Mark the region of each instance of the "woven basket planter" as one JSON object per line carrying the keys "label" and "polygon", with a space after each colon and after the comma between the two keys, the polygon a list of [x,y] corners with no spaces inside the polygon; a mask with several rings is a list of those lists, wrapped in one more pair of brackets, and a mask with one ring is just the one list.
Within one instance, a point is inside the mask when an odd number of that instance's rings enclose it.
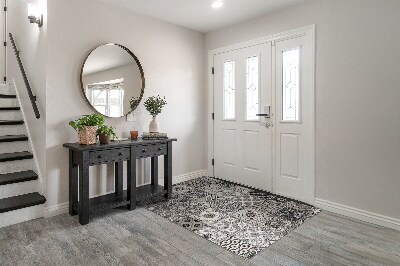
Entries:
{"label": "woven basket planter", "polygon": [[78,131],[78,133],[79,143],[85,145],[95,144],[97,140],[97,126],[86,126]]}

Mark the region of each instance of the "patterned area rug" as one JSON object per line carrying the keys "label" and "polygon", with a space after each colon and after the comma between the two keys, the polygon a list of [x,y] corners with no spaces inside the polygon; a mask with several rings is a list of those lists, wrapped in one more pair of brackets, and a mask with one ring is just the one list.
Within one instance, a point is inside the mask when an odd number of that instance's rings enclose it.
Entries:
{"label": "patterned area rug", "polygon": [[181,183],[173,186],[173,196],[168,202],[159,199],[141,203],[142,206],[175,223],[244,258],[249,259],[281,238],[319,212],[320,210],[310,205],[265,192],[244,187],[209,177],[204,177]]}

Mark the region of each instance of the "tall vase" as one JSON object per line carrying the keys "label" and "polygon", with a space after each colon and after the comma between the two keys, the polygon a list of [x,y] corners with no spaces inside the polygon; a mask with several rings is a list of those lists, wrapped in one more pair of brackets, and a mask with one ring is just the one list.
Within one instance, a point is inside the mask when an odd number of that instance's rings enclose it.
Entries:
{"label": "tall vase", "polygon": [[159,124],[156,119],[156,116],[153,116],[153,118],[149,125],[149,132],[152,133],[158,133],[159,131]]}

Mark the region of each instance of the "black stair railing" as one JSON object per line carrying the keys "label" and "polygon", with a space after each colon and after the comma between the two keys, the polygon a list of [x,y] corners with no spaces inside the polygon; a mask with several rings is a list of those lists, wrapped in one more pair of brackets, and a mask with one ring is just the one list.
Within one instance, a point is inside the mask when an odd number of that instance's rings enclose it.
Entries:
{"label": "black stair railing", "polygon": [[11,41],[17,60],[18,64],[22,74],[25,85],[27,89],[28,94],[33,108],[36,118],[38,119],[40,118],[40,114],[36,103],[36,96],[33,95],[32,90],[27,77],[25,70],[20,57],[19,52],[16,46],[15,41],[12,34],[10,33],[9,32],[9,37]]}

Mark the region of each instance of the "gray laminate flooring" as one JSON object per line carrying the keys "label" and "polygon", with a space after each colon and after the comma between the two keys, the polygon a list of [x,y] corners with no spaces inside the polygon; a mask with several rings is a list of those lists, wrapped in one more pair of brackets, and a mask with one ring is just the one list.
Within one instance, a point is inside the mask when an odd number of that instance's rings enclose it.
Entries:
{"label": "gray laminate flooring", "polygon": [[45,219],[35,220],[0,229],[0,265],[143,265],[400,265],[400,232],[350,219],[324,211],[311,219],[259,254],[247,261],[159,216],[143,208],[132,211],[118,209],[91,216],[90,224],[82,227],[77,221],[77,217],[72,217],[67,214]]}

